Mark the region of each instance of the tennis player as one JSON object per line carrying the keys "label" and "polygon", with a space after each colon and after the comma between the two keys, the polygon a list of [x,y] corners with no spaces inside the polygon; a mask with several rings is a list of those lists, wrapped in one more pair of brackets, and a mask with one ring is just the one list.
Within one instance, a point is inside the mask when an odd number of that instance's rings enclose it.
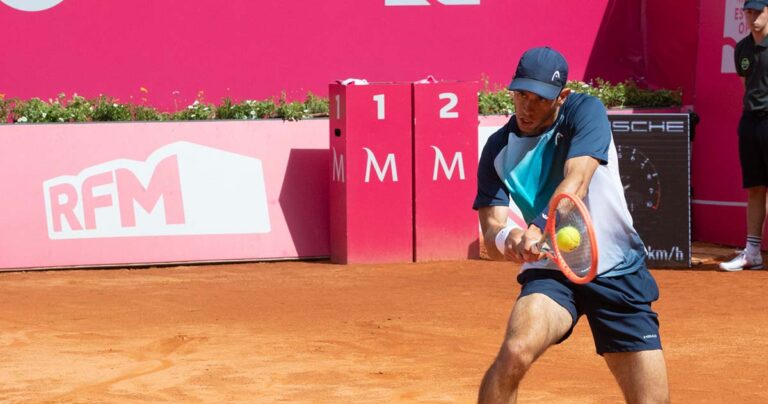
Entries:
{"label": "tennis player", "polygon": [[[488,254],[495,259],[524,263],[517,280],[523,287],[511,314],[501,348],[482,381],[478,397],[481,403],[515,403],[519,384],[534,361],[550,347],[567,339],[581,315],[585,315],[591,328],[597,353],[603,357],[619,385],[627,403],[668,403],[668,385],[665,361],[661,348],[658,317],[651,307],[659,292],[655,281],[645,266],[644,246],[633,226],[619,177],[617,155],[604,105],[596,97],[575,93],[565,87],[569,69],[564,57],[553,49],[544,47],[527,50],[521,58],[510,86],[516,111],[507,124],[491,136],[483,149],[478,170],[478,189],[473,208],[477,210]],[[569,282],[553,263],[546,261],[537,246],[541,242],[549,199],[558,192],[570,192],[582,198],[591,212],[599,255],[598,277],[587,285],[577,285]],[[508,219],[510,199],[522,212],[528,228],[521,228]],[[576,379],[586,375],[572,375]]]}

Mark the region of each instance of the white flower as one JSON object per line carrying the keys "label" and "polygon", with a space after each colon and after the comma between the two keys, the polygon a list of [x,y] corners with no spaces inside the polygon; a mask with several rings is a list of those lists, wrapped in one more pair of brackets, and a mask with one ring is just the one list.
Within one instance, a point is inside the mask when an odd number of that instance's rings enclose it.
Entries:
{"label": "white flower", "polygon": [[25,116],[23,116],[18,119],[17,118],[17,122],[23,123],[28,121],[28,118]]}

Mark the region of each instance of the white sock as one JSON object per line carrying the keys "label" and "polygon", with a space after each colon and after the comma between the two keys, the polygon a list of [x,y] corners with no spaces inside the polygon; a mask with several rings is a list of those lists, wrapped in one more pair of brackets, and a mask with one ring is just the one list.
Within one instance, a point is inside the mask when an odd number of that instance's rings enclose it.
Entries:
{"label": "white sock", "polygon": [[753,257],[761,255],[761,236],[756,236],[748,235],[746,244],[745,253],[749,256]]}

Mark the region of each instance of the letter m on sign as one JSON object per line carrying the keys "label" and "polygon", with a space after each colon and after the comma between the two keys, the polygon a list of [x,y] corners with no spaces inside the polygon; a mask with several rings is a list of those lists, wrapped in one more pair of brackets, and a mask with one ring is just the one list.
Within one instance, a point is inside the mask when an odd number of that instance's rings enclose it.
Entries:
{"label": "letter m on sign", "polygon": [[383,182],[390,165],[392,169],[392,181],[397,183],[398,179],[395,157],[394,153],[389,153],[385,161],[383,169],[380,167],[373,151],[367,148],[363,147],[367,154],[366,172],[365,179],[366,184],[370,181],[371,168],[374,168],[378,177],[380,182]]}
{"label": "letter m on sign", "polygon": [[337,182],[345,182],[344,159],[344,154],[340,153],[337,158],[336,148],[334,147],[332,148],[333,158],[333,172],[332,181]]}
{"label": "letter m on sign", "polygon": [[459,177],[461,180],[465,180],[465,174],[462,153],[458,152],[455,153],[449,169],[442,151],[437,147],[433,145],[431,146],[435,151],[435,161],[433,173],[433,181],[437,181],[438,173],[438,168],[442,167],[442,169],[448,180],[452,179],[454,169],[458,166],[459,170]]}

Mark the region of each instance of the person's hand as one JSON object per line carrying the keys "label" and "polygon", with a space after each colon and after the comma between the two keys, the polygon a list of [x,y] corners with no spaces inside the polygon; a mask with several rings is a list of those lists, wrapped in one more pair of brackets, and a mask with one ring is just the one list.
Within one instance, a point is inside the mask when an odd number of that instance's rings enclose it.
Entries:
{"label": "person's hand", "polygon": [[542,230],[532,224],[523,234],[519,242],[516,247],[516,255],[518,255],[523,262],[533,262],[541,260],[545,257],[544,253],[540,250],[540,246],[543,236]]}
{"label": "person's hand", "polygon": [[524,234],[524,230],[520,228],[515,228],[510,231],[505,242],[504,257],[507,260],[512,261],[518,263],[523,263],[524,261],[522,255],[518,251],[518,247],[517,247],[520,243]]}

